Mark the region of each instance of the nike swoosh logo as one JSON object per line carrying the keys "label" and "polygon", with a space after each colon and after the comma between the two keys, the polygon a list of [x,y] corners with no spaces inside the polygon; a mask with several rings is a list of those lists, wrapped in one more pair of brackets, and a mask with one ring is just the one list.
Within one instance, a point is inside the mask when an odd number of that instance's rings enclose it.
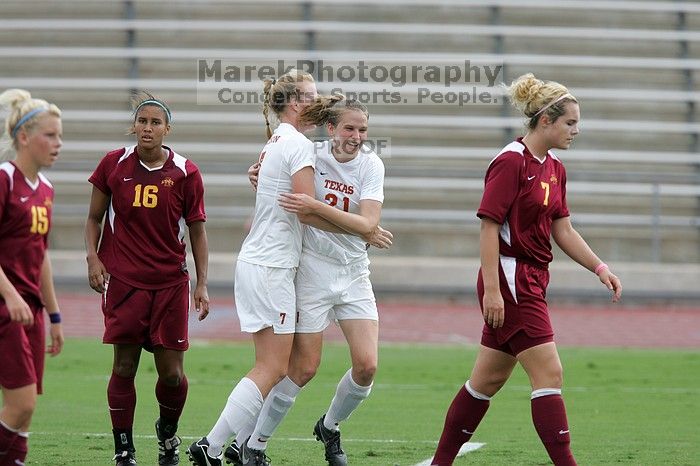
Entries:
{"label": "nike swoosh logo", "polygon": [[568,431],[570,430],[560,430],[559,433],[559,435],[563,435],[570,432]]}
{"label": "nike swoosh logo", "polygon": [[268,441],[265,439],[263,439],[259,437],[258,440],[258,442],[264,443]]}
{"label": "nike swoosh logo", "polygon": [[23,203],[27,201],[29,198],[29,196],[22,196],[24,197],[20,197],[20,201]]}
{"label": "nike swoosh logo", "polygon": [[184,339],[179,339],[177,340],[179,344],[180,343],[187,341]]}
{"label": "nike swoosh logo", "polygon": [[327,172],[320,172],[319,170],[319,174],[323,176],[327,175],[329,173]]}
{"label": "nike swoosh logo", "polygon": [[462,429],[462,432],[468,435],[472,435],[475,433],[473,432],[469,432],[468,430],[464,429]]}
{"label": "nike swoosh logo", "polygon": [[134,178],[132,177],[130,178],[123,178],[124,183],[125,182],[130,181]]}
{"label": "nike swoosh logo", "polygon": [[527,179],[529,180],[527,181],[534,179],[535,177],[535,175],[531,176],[530,175]]}

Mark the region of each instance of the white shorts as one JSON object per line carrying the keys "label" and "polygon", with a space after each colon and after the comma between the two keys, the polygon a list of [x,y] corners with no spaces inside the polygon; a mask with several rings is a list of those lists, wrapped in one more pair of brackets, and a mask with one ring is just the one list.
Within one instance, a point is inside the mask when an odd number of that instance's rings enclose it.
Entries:
{"label": "white shorts", "polygon": [[331,262],[310,253],[302,252],[295,282],[297,291],[297,315],[296,333],[314,333],[321,332],[330,324],[331,320],[348,320],[352,319],[379,320],[375,297],[369,278],[369,260],[347,265]]}
{"label": "white shorts", "polygon": [[234,291],[236,308],[242,332],[254,333],[268,327],[273,327],[274,334],[290,334],[295,332],[296,309],[294,279],[296,269],[271,267],[248,263],[240,260],[236,263]]}

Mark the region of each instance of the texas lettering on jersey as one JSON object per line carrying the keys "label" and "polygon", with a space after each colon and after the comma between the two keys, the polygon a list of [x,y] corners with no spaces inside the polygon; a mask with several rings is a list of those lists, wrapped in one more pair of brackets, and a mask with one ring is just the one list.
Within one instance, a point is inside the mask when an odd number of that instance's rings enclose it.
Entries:
{"label": "texas lettering on jersey", "polygon": [[324,185],[325,188],[331,190],[338,191],[342,193],[350,195],[354,194],[355,190],[354,186],[350,185],[337,181],[330,180],[326,179]]}

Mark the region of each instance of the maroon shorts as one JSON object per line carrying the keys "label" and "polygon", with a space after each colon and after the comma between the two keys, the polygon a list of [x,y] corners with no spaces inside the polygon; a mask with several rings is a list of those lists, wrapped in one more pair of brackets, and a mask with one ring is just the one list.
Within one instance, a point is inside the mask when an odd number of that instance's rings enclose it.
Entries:
{"label": "maroon shorts", "polygon": [[[514,355],[526,349],[545,343],[553,341],[554,334],[549,317],[546,299],[546,290],[549,280],[549,272],[545,269],[521,262],[507,259],[502,259],[499,267],[500,289],[504,302],[505,318],[503,327],[496,329],[484,324],[481,344],[488,347]],[[479,271],[477,286],[478,299],[483,312],[483,303],[484,289],[481,271]]]}
{"label": "maroon shorts", "polygon": [[111,275],[107,289],[103,295],[102,309],[104,314],[105,330],[102,343],[115,344],[138,344],[150,351],[157,346],[173,350],[184,351],[188,349],[188,317],[190,305],[190,296],[189,281],[166,288],[154,290],[135,288]]}
{"label": "maroon shorts", "polygon": [[42,384],[45,354],[45,330],[43,305],[27,301],[34,315],[34,324],[28,327],[10,320],[9,311],[4,301],[0,299],[0,386],[9,389],[21,388],[36,383],[38,394],[42,393]]}

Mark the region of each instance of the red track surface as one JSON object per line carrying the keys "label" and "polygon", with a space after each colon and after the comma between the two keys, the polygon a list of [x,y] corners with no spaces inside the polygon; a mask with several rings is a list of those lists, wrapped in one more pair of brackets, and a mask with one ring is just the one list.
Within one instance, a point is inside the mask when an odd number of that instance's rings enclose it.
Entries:
{"label": "red track surface", "polygon": [[[650,308],[610,305],[603,307],[563,307],[553,306],[550,312],[556,334],[555,338],[559,346],[609,346],[648,348],[700,348],[700,309],[677,307]],[[442,344],[478,344],[483,323],[479,310],[473,306],[438,303],[413,303],[393,301],[380,302],[380,341],[385,342],[416,342]],[[59,292],[59,300],[64,318],[64,329],[66,336],[77,336],[102,337],[103,326],[99,295]],[[190,324],[190,338],[237,341],[250,339],[249,335],[241,333],[235,311],[232,297],[214,296],[211,303],[212,311],[206,320],[199,323],[193,313]],[[328,340],[342,340],[342,335],[336,326],[330,326],[326,333]]]}

